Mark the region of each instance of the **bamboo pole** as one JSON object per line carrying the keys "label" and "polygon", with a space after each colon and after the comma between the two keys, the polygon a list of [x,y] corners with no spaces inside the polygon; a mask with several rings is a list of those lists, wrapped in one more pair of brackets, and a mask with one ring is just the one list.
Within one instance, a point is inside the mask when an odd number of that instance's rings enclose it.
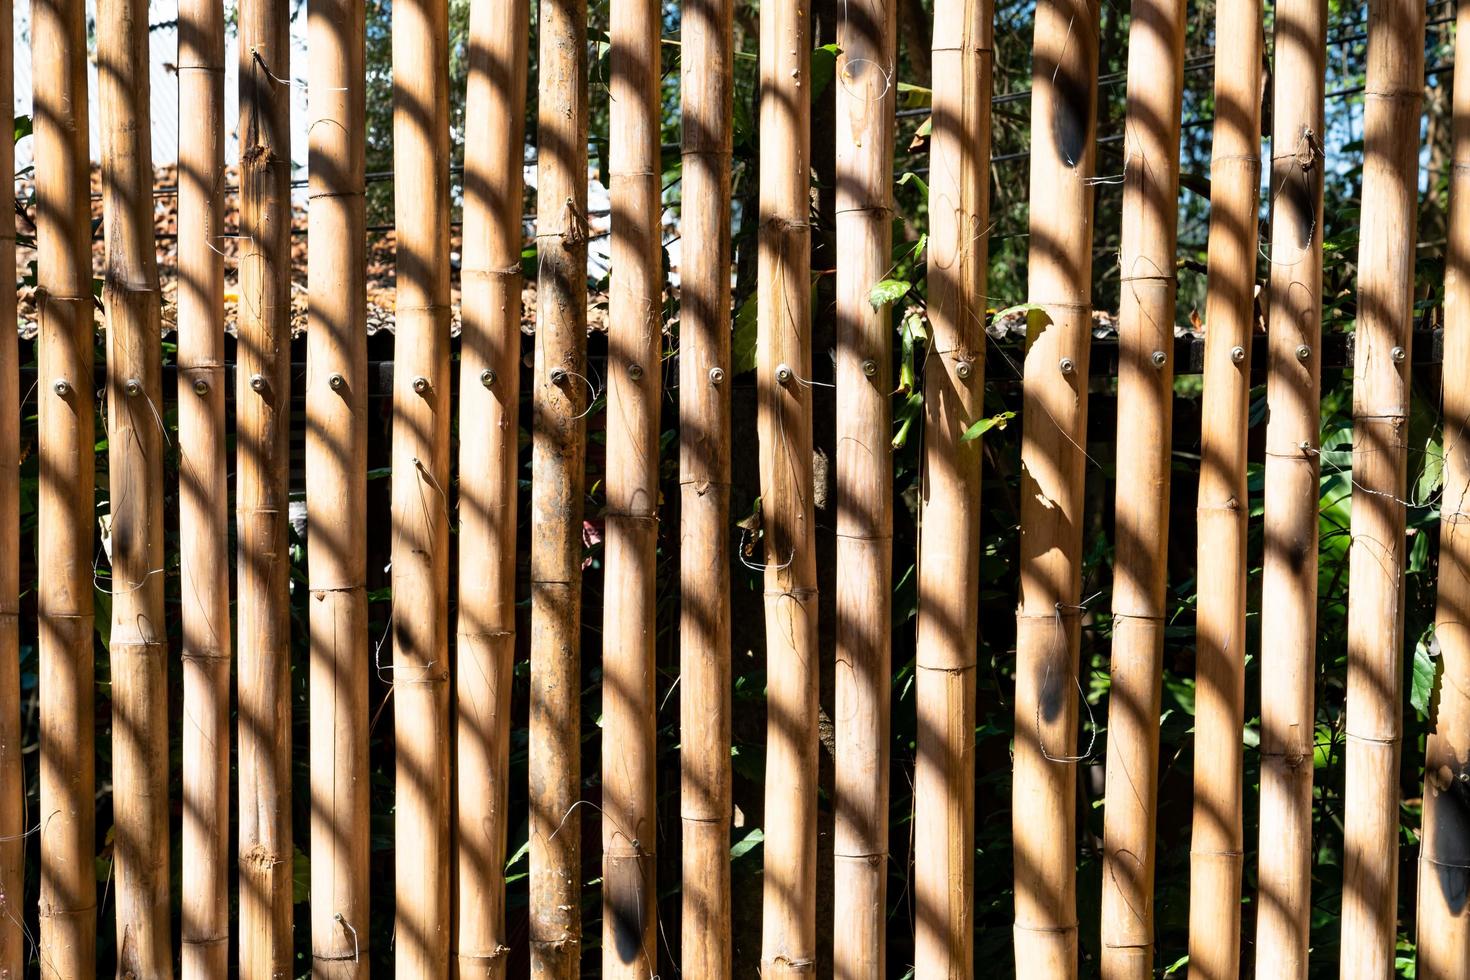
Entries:
{"label": "bamboo pole", "polygon": [[761,130],[759,176],[757,388],[761,515],[765,544],[764,592],[768,707],[761,972],[765,978],[811,974],[815,964],[817,733],[818,707],[817,586],[813,519],[809,185],[810,181],[810,28],[807,8],[797,0],[775,0],[761,7],[759,18],[759,126]]}
{"label": "bamboo pole", "polygon": [[682,853],[682,972],[690,976],[728,978],[732,969],[729,836],[732,819],[729,506],[731,473],[730,345],[731,339],[731,176],[733,89],[733,4],[728,0],[684,0],[681,19],[682,175],[679,371],[680,439],[680,729]]}
{"label": "bamboo pole", "polygon": [[614,0],[610,8],[610,177],[612,273],[610,283],[605,568],[608,583],[616,585],[616,598],[604,603],[602,795],[602,976],[636,980],[657,974],[656,871],[656,572],[659,484],[659,421],[662,338],[662,221],[660,147],[660,62],[662,11],[660,0]]}
{"label": "bamboo pole", "polygon": [[1279,0],[1274,15],[1275,57],[1271,181],[1271,247],[1268,346],[1261,634],[1261,761],[1256,952],[1256,976],[1300,980],[1307,976],[1312,850],[1312,789],[1315,731],[1314,712],[1319,481],[1318,474],[1320,357],[1316,356],[1321,329],[1324,84],[1327,9],[1324,0]]}
{"label": "bamboo pole", "polygon": [[93,680],[94,407],[94,349],[86,76],[86,14],[82,0],[34,0],[31,10],[39,333],[39,432],[38,553],[47,557],[39,566],[40,815],[40,960],[45,978],[91,977],[95,972],[96,918]]}
{"label": "bamboo pole", "polygon": [[460,523],[458,625],[456,652],[456,730],[457,962],[460,977],[505,978],[510,945],[506,921],[504,864],[508,829],[510,709],[516,637],[516,586],[519,429],[524,131],[528,63],[529,1],[478,0],[471,5],[465,153],[460,410]]}
{"label": "bamboo pole", "polygon": [[[993,4],[988,0],[942,0],[935,6],[933,124],[930,151],[930,239],[928,261],[930,356],[925,360],[923,489],[920,517],[916,692],[918,721],[914,823],[916,920],[915,976],[960,977],[973,975],[975,674],[978,648],[978,612],[974,594],[979,584],[981,443],[963,436],[984,413],[984,317],[988,255],[990,106],[993,64]],[[880,326],[870,341],[886,354],[889,342]],[[882,703],[886,722],[887,668],[884,656]],[[867,966],[874,977],[883,974],[882,956]],[[881,899],[873,913],[881,930],[885,910]],[[872,803],[879,813],[887,809],[886,792]],[[871,174],[875,184],[882,181],[887,165]],[[885,384],[876,391],[886,404],[888,389]],[[887,617],[877,625],[886,642]],[[881,275],[884,255],[872,256]]]}
{"label": "bamboo pole", "polygon": [[239,9],[240,159],[240,232],[245,244],[240,258],[236,406],[237,441],[239,820],[240,902],[240,974],[250,977],[285,973],[292,964],[291,714],[289,576],[287,546],[290,386],[290,151],[289,16],[285,0],[245,0]]}
{"label": "bamboo pole", "polygon": [[439,976],[448,973],[450,934],[450,804],[448,616],[450,389],[448,14],[445,0],[404,0],[393,7],[395,213],[397,284],[392,455],[392,560],[396,771],[395,850],[395,967],[399,977]]}
{"label": "bamboo pole", "polygon": [[[1470,496],[1470,461],[1465,441],[1470,432],[1470,300],[1470,71],[1455,75],[1452,98],[1452,167],[1449,180],[1449,238],[1446,259],[1443,377],[1444,419],[1444,481],[1441,505],[1436,629],[1442,673],[1427,741],[1417,909],[1418,959],[1416,977],[1426,980],[1453,980],[1470,974],[1470,829],[1463,801],[1463,786],[1470,781],[1470,652],[1466,631],[1470,621],[1470,547],[1464,503]],[[1470,64],[1470,4],[1457,6],[1456,59]]]}
{"label": "bamboo pole", "polygon": [[220,244],[224,181],[224,15],[221,0],[186,0],[179,7],[178,320],[178,427],[180,482],[179,538],[183,642],[183,786],[181,921],[181,973],[185,980],[204,980],[226,974],[229,954],[230,710],[231,631],[228,550],[227,444],[225,434],[223,259]]}
{"label": "bamboo pole", "polygon": [[[24,927],[25,798],[19,665],[20,527],[20,413],[19,358],[17,330],[0,330],[0,536],[14,543],[0,559],[0,813],[0,979],[11,980],[22,977],[29,957]],[[0,226],[0,268],[14,269],[15,257],[14,181],[0,182],[0,212],[8,216]],[[14,38],[0,45],[0,106],[13,103]],[[15,323],[17,295],[13,289],[0,290],[0,324]],[[14,144],[0,139],[0,173],[14,174]],[[8,0],[0,3],[0,23],[13,16],[13,4]]]}
{"label": "bamboo pole", "polygon": [[1382,977],[1394,971],[1396,941],[1399,803],[1399,759],[1402,724],[1401,656],[1403,648],[1406,450],[1410,391],[1409,350],[1414,318],[1414,267],[1418,196],[1418,152],[1424,80],[1424,5],[1412,0],[1370,0],[1364,120],[1364,162],[1353,397],[1353,484],[1349,572],[1347,730],[1344,823],[1344,866],[1341,959],[1343,977]]}
{"label": "bamboo pole", "polygon": [[365,144],[364,6],[361,0],[312,0],[308,8],[310,124],[308,128],[309,232],[306,439],[310,661],[309,665],[311,810],[310,814],[312,975],[325,978],[367,977],[369,945],[369,822],[368,699],[369,637],[366,585],[366,526],[367,384],[364,201]]}
{"label": "bamboo pole", "polygon": [[1229,0],[1216,7],[1215,117],[1211,158],[1211,199],[1201,461],[1197,527],[1197,671],[1193,825],[1191,841],[1190,970],[1204,980],[1231,980],[1239,976],[1241,897],[1244,691],[1248,497],[1246,480],[1260,172],[1262,28],[1262,0]]}
{"label": "bamboo pole", "polygon": [[1162,645],[1166,603],[1166,562],[1170,475],[1178,173],[1185,4],[1176,0],[1135,0],[1131,9],[1128,52],[1127,139],[1120,258],[1119,370],[1113,646],[1109,703],[1102,913],[1102,974],[1106,980],[1152,976],[1154,863]]}
{"label": "bamboo pole", "polygon": [[[834,823],[834,970],[838,976],[878,978],[884,975],[888,854],[892,522],[891,309],[868,301],[872,286],[884,278],[891,261],[895,81],[896,5],[886,0],[855,0],[838,24],[836,118],[837,490],[838,495],[836,629],[835,709],[836,741]],[[959,176],[967,177],[968,158],[959,159]],[[976,73],[971,71],[958,80],[962,91]]]}
{"label": "bamboo pole", "polygon": [[1029,301],[1039,307],[1029,315],[1023,389],[1020,596],[1017,620],[1016,720],[1013,802],[1016,906],[1014,933],[1018,976],[1076,977],[1078,961],[1075,862],[1077,685],[1088,367],[1091,339],[1092,198],[1099,8],[1092,0],[1041,0],[1037,3],[1033,65]]}
{"label": "bamboo pole", "polygon": [[539,67],[537,212],[538,302],[534,369],[531,525],[532,628],[529,763],[530,933],[533,977],[539,980],[579,976],[582,933],[580,815],[574,807],[580,796],[580,624],[585,418],[593,392],[586,378],[587,127],[586,0],[542,0],[539,13]]}
{"label": "bamboo pole", "polygon": [[106,337],[112,609],[109,650],[111,659],[115,906],[119,974],[165,978],[172,976],[169,863],[167,626],[164,621],[161,348],[161,305],[154,237],[149,107],[148,6],[130,0],[103,0],[98,6],[98,60],[106,262],[103,297],[107,326]]}

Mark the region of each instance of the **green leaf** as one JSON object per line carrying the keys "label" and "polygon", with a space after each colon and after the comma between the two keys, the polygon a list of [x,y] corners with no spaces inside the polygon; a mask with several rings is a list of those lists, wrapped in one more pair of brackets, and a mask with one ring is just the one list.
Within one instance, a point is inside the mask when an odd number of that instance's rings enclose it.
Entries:
{"label": "green leaf", "polygon": [[897,301],[907,294],[912,287],[912,283],[904,280],[885,278],[874,285],[870,290],[869,301],[874,310],[879,310],[883,307]]}
{"label": "green leaf", "polygon": [[758,306],[756,293],[752,292],[736,311],[734,330],[732,341],[732,375],[736,376],[755,370],[758,333]]}
{"label": "green leaf", "polygon": [[916,185],[927,200],[929,193],[928,185],[916,174],[912,172],[905,172],[896,183],[900,186],[904,186],[911,183]]}
{"label": "green leaf", "polygon": [[293,878],[292,882],[293,904],[300,904],[309,900],[311,874],[309,857],[297,846],[293,851]]}
{"label": "green leaf", "polygon": [[30,115],[23,114],[14,116],[14,142],[18,142],[22,139],[32,134],[33,130],[33,121]]}
{"label": "green leaf", "polygon": [[754,828],[743,838],[731,847],[731,859],[735,860],[742,857],[764,841],[762,828]]}
{"label": "green leaf", "polygon": [[1433,627],[1431,626],[1416,644],[1413,660],[1410,700],[1416,711],[1427,716],[1433,695],[1438,666],[1429,646],[1433,641]]}
{"label": "green leaf", "polygon": [[961,436],[961,442],[968,442],[979,438],[992,428],[1005,428],[1006,424],[1016,416],[1014,410],[995,414],[987,418],[983,418],[972,424]]}
{"label": "green leaf", "polygon": [[1423,467],[1416,483],[1413,502],[1417,504],[1428,504],[1440,490],[1444,481],[1444,451],[1438,440],[1431,437],[1426,444]]}
{"label": "green leaf", "polygon": [[813,49],[810,66],[811,86],[811,100],[817,101],[835,76],[835,68],[836,58],[840,50],[836,44],[827,44]]}

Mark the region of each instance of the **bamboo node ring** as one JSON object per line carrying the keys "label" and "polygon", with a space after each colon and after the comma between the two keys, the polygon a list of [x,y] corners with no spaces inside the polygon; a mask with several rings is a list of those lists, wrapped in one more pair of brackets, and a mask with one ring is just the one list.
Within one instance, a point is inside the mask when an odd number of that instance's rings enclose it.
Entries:
{"label": "bamboo node ring", "polygon": [[1239,364],[1244,362],[1246,358],[1246,351],[1243,346],[1237,345],[1232,348],[1230,353],[1231,359],[1234,363]]}
{"label": "bamboo node ring", "polygon": [[266,380],[263,374],[256,373],[251,375],[249,382],[249,387],[254,391],[258,393],[264,391],[266,387]]}
{"label": "bamboo node ring", "polygon": [[710,368],[708,375],[711,384],[717,386],[723,383],[725,376],[725,372],[723,368],[716,366]]}

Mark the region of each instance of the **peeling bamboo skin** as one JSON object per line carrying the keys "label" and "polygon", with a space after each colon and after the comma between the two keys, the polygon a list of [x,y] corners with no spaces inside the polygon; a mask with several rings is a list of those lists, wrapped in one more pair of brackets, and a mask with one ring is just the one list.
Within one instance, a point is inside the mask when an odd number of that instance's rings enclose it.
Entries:
{"label": "peeling bamboo skin", "polygon": [[1091,0],[1039,0],[1036,10],[1030,187],[1047,191],[1033,195],[1030,211],[1029,301],[1043,306],[1046,317],[1030,316],[1023,378],[1020,595],[1017,623],[1016,730],[1012,813],[1016,888],[1015,948],[1018,976],[1076,977],[1078,965],[1075,812],[1081,530],[1085,487],[1087,384],[1091,334],[1092,195],[1099,9]]}
{"label": "peeling bamboo skin", "polygon": [[310,655],[311,891],[312,973],[323,978],[367,977],[369,957],[369,865],[368,674],[370,657],[366,579],[367,378],[364,213],[364,8],[361,0],[312,0],[307,11],[310,47],[309,232],[313,246],[308,262],[309,328],[307,336],[306,443]]}
{"label": "peeling bamboo skin", "polygon": [[49,558],[39,566],[40,808],[47,816],[40,830],[41,873],[39,958],[45,978],[91,977],[95,972],[96,918],[93,681],[94,422],[89,161],[87,130],[85,9],[81,0],[36,0],[32,6],[39,336],[38,414],[40,467],[37,548]]}
{"label": "peeling bamboo skin", "polygon": [[[1470,331],[1470,221],[1470,72],[1461,72],[1454,79],[1449,218],[1450,233],[1446,261],[1443,376],[1444,478],[1440,523],[1438,592],[1435,624],[1442,671],[1427,738],[1417,906],[1417,976],[1426,980],[1453,980],[1470,973],[1470,828],[1464,803],[1466,786],[1470,781],[1470,634],[1466,634],[1470,597],[1470,529],[1464,504],[1470,496],[1470,461],[1465,440],[1470,434]],[[1470,59],[1470,4],[1457,9],[1456,54]]]}
{"label": "peeling bamboo skin", "polygon": [[469,81],[467,91],[460,404],[459,583],[456,659],[456,729],[457,965],[459,977],[504,978],[510,948],[505,919],[505,867],[508,826],[510,713],[515,648],[522,231],[524,126],[528,60],[529,0],[479,0],[471,5]]}
{"label": "peeling bamboo skin", "polygon": [[659,0],[614,0],[610,8],[610,150],[611,252],[607,432],[606,579],[620,599],[604,603],[602,797],[602,976],[637,980],[657,974],[656,899],[655,652],[662,327],[660,112],[659,108],[661,8]]}
{"label": "peeling bamboo skin", "polygon": [[179,9],[179,118],[192,121],[180,131],[178,178],[178,430],[180,485],[179,540],[183,644],[183,818],[181,844],[181,975],[187,980],[205,980],[227,974],[229,951],[230,703],[231,626],[229,601],[227,444],[225,434],[223,258],[216,240],[221,232],[224,177],[224,18],[221,0],[184,0]]}
{"label": "peeling bamboo skin", "polygon": [[529,822],[531,975],[536,980],[562,980],[579,976],[581,948],[581,814],[573,807],[580,795],[580,629],[585,420],[591,386],[586,383],[586,187],[587,183],[586,0],[542,0],[539,12],[538,180],[537,184],[538,308],[534,366],[531,526],[532,626],[529,761]]}
{"label": "peeling bamboo skin", "polygon": [[124,0],[106,0],[98,5],[98,66],[101,115],[105,259],[103,298],[106,323],[112,611],[110,634],[114,808],[114,864],[119,975],[172,977],[169,869],[167,628],[164,620],[160,298],[153,229],[146,5]]}
{"label": "peeling bamboo skin", "polygon": [[290,158],[289,87],[275,80],[288,74],[289,18],[284,0],[248,0],[240,6],[241,234],[247,245],[240,259],[236,405],[237,451],[239,781],[240,973],[250,977],[289,977],[292,963],[292,888],[289,563],[287,551],[290,375]]}
{"label": "peeling bamboo skin", "polygon": [[1216,6],[1215,118],[1211,156],[1211,218],[1209,240],[1201,463],[1197,518],[1197,665],[1193,817],[1191,852],[1189,952],[1191,974],[1205,980],[1233,980],[1240,974],[1244,688],[1246,638],[1247,526],[1249,503],[1246,481],[1259,197],[1261,128],[1262,6],[1260,0],[1229,0]]}
{"label": "peeling bamboo skin", "polygon": [[[1325,126],[1323,105],[1327,11],[1324,0],[1280,0],[1275,11],[1275,68],[1271,176],[1271,246],[1267,381],[1267,411],[1261,616],[1261,762],[1255,975],[1300,980],[1307,976],[1312,852],[1311,819],[1315,729],[1315,662],[1319,503],[1320,385],[1323,171],[1320,143]],[[1303,361],[1296,352],[1303,345],[1312,354]]]}
{"label": "peeling bamboo skin", "polygon": [[1402,723],[1403,579],[1410,344],[1414,319],[1413,296],[1419,137],[1423,90],[1424,8],[1407,0],[1374,0],[1369,5],[1367,77],[1364,119],[1364,164],[1353,397],[1353,493],[1349,574],[1346,796],[1341,960],[1343,977],[1381,977],[1393,972],[1396,940],[1399,774]]}
{"label": "peeling bamboo skin", "polygon": [[923,484],[920,521],[915,699],[918,718],[914,827],[916,919],[915,977],[967,977],[973,973],[975,671],[978,646],[978,609],[981,442],[961,437],[984,413],[984,311],[988,261],[989,155],[993,5],[987,0],[943,0],[935,6],[933,128],[930,146],[930,241],[928,262],[930,354],[925,363]]}
{"label": "peeling bamboo skin", "polygon": [[1166,549],[1169,508],[1178,173],[1185,4],[1174,0],[1137,0],[1132,4],[1128,49],[1127,142],[1120,256],[1121,278],[1115,525],[1114,629],[1109,704],[1102,907],[1102,976],[1108,980],[1151,977],[1153,946],[1153,888],[1163,627],[1166,610]]}
{"label": "peeling bamboo skin", "polygon": [[887,0],[855,0],[838,24],[839,59],[836,70],[837,411],[837,568],[836,610],[833,970],[849,980],[883,977],[885,957],[889,766],[892,558],[892,334],[890,306],[872,307],[868,294],[891,266],[895,83],[896,6]]}
{"label": "peeling bamboo skin", "polygon": [[692,977],[727,978],[732,970],[730,891],[731,763],[731,647],[729,508],[731,474],[730,331],[730,177],[732,146],[733,4],[728,0],[684,0],[681,17],[681,70],[683,181],[679,366],[680,444],[680,732],[682,855],[681,972]]}
{"label": "peeling bamboo skin", "polygon": [[394,657],[395,797],[395,970],[398,977],[443,976],[449,971],[451,918],[449,742],[448,572],[450,372],[448,44],[447,5],[443,0],[404,0],[393,6],[394,137],[397,294],[392,454],[392,564]]}
{"label": "peeling bamboo skin", "polygon": [[[0,331],[0,536],[14,543],[0,558],[0,812],[0,980],[14,980],[23,976],[28,957],[23,919],[25,843],[25,799],[19,674],[20,516],[20,400],[18,339],[15,331]],[[13,103],[14,39],[0,44],[0,105]],[[15,220],[8,216],[0,225],[0,267],[13,268],[15,260]],[[0,323],[12,323],[16,316],[17,293],[0,289]],[[14,143],[0,143],[0,173],[14,173]],[[12,184],[0,187],[0,214],[12,215],[15,191]],[[0,22],[13,14],[13,3],[0,1]]]}
{"label": "peeling bamboo skin", "polygon": [[[811,389],[801,379],[811,378],[810,245],[809,204],[810,156],[810,27],[807,9],[797,0],[778,0],[762,7],[759,17],[760,127],[761,133],[758,250],[757,410],[762,521],[765,543],[764,600],[768,704],[767,765],[765,791],[761,974],[766,977],[805,976],[815,969],[817,733],[818,702],[817,592],[812,469]],[[776,375],[785,366],[785,384]]]}

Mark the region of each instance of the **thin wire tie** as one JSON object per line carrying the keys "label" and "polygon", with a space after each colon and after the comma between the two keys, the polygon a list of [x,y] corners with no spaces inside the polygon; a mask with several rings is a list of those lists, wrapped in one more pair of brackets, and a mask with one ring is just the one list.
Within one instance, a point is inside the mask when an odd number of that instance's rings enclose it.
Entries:
{"label": "thin wire tie", "polygon": [[334,920],[344,928],[350,932],[352,937],[354,946],[353,959],[354,964],[360,960],[358,936],[356,929],[348,922],[341,912],[334,912]]}

